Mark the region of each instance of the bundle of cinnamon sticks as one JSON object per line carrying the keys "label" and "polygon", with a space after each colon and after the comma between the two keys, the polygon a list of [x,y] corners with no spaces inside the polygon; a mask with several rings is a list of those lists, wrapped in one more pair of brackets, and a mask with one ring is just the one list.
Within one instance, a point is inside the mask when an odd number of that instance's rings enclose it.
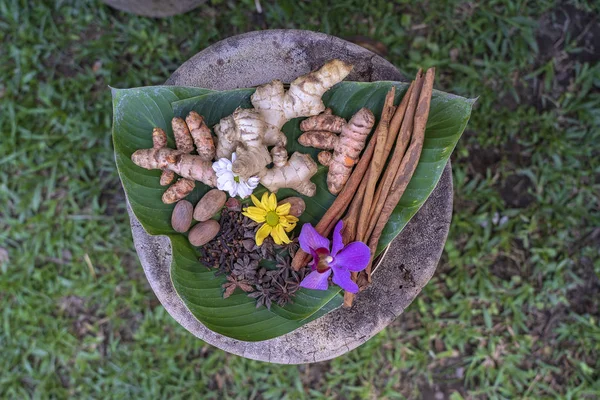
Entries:
{"label": "bundle of cinnamon sticks", "polygon": [[[435,71],[432,67],[424,74],[420,69],[398,106],[394,107],[395,87],[391,88],[386,97],[379,123],[355,169],[341,192],[315,228],[322,236],[328,236],[337,222],[343,217],[344,226],[343,235],[344,242],[361,241],[367,244],[371,251],[371,262],[365,270],[357,274],[353,272],[353,278],[362,291],[371,281],[372,265],[378,243],[384,228],[401,198],[416,169],[423,146],[425,130],[429,113]],[[291,263],[296,270],[308,263],[310,256],[300,250]],[[346,292],[344,296],[344,306],[351,307],[354,297],[352,293]]]}

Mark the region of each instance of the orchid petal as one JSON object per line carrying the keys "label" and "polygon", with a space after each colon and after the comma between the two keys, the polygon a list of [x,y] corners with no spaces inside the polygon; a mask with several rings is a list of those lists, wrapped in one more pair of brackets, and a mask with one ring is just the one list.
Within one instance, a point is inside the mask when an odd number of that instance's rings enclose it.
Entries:
{"label": "orchid petal", "polygon": [[333,283],[339,286],[346,291],[353,293],[357,293],[359,288],[357,284],[352,281],[350,271],[345,269],[337,268],[332,268],[333,272],[333,280],[332,278]]}
{"label": "orchid petal", "polygon": [[300,287],[316,290],[328,290],[328,279],[331,274],[331,268],[326,271],[322,273],[315,270],[308,274],[301,282]]}
{"label": "orchid petal", "polygon": [[329,249],[330,244],[328,239],[320,235],[314,228],[310,223],[305,223],[302,228],[301,232],[299,236],[299,242],[300,246],[305,252],[310,253],[312,249],[316,250],[320,248],[324,248]]}
{"label": "orchid petal", "polygon": [[333,241],[331,255],[335,257],[338,252],[344,247],[342,238],[341,231],[343,228],[343,221],[341,220],[335,225],[333,235]]}
{"label": "orchid petal", "polygon": [[342,249],[338,254],[334,256],[334,261],[330,264],[340,269],[346,269],[355,272],[361,271],[367,267],[371,256],[369,247],[364,243],[356,241],[349,244]]}

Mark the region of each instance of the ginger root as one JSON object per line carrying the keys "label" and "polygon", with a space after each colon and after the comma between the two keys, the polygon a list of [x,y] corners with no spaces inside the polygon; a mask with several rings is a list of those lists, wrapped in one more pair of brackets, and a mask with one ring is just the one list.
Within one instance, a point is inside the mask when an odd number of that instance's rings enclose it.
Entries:
{"label": "ginger root", "polygon": [[[292,188],[308,196],[314,195],[316,188],[309,180],[317,172],[317,165],[309,156],[294,153],[289,161],[285,149],[287,139],[281,129],[286,122],[293,118],[319,115],[326,109],[320,97],[336,83],[342,81],[350,72],[353,66],[340,60],[331,60],[319,69],[299,77],[292,82],[287,93],[280,79],[257,87],[251,98],[253,109],[236,109],[233,114],[220,120],[219,124],[215,125],[214,130],[218,138],[216,153],[217,158],[230,158],[235,151],[237,157],[232,166],[232,171],[245,180],[258,175],[263,185],[274,192],[281,188]],[[330,118],[314,120],[316,126],[329,126],[333,129],[341,129],[342,122],[329,111]],[[275,167],[266,169],[271,162]],[[271,146],[275,147],[269,152]]]}
{"label": "ginger root", "polygon": [[326,109],[320,97],[331,87],[342,80],[350,73],[352,66],[340,60],[332,60],[319,69],[299,77],[292,82],[288,91],[286,92],[281,81],[277,80],[257,87],[255,93],[250,97],[254,109],[250,110],[239,109],[232,115],[221,120],[219,124],[214,127],[215,133],[218,137],[217,156],[229,158],[235,150],[237,158],[232,167],[233,172],[245,179],[260,174],[272,160],[266,147],[275,146],[285,146],[287,140],[281,129],[286,122],[293,118],[317,115]]}
{"label": "ginger root", "polygon": [[245,179],[258,175],[272,160],[265,142],[266,125],[260,114],[255,109],[247,109],[237,108],[233,114],[222,119],[214,128],[218,141],[216,152],[218,158],[226,158],[230,159],[233,152],[236,152],[237,159],[233,164],[233,172],[241,176]]}
{"label": "ginger root", "polygon": [[306,196],[311,197],[316,193],[316,185],[309,180],[317,171],[318,167],[314,160],[307,154],[295,152],[284,165],[266,170],[265,174],[261,178],[261,184],[266,187],[269,191],[274,192],[281,188],[290,188]]}
{"label": "ginger root", "polygon": [[[372,112],[366,108],[362,108],[351,118],[349,122],[339,127],[341,133],[338,137],[333,131],[321,130],[304,132],[298,139],[301,145],[326,150],[333,150],[333,154],[325,151],[318,154],[318,159],[321,164],[329,166],[327,181],[328,188],[331,193],[337,195],[342,189],[349,177],[354,166],[358,161],[360,154],[365,146],[366,140],[375,122],[375,118]],[[301,128],[310,129],[318,127],[326,129],[331,127],[337,130],[340,122],[339,118],[333,119],[331,114],[322,114],[312,118],[311,122],[303,125],[301,123]]]}
{"label": "ginger root", "polygon": [[[172,126],[177,149],[167,148],[167,136],[161,128],[154,128],[152,136],[153,142],[153,148],[137,150],[131,156],[132,161],[137,165],[148,170],[157,169],[162,169],[160,185],[169,185],[178,174],[181,178],[175,184],[171,185],[163,195],[162,199],[164,203],[168,204],[176,202],[187,196],[195,187],[194,181],[199,181],[213,188],[216,184],[216,176],[212,166],[212,159],[214,155],[214,143],[211,136],[206,135],[208,127],[204,124],[201,116],[192,111],[188,116],[189,123],[178,117],[172,119]],[[189,154],[194,150],[194,143],[203,147],[197,147],[198,155]]]}

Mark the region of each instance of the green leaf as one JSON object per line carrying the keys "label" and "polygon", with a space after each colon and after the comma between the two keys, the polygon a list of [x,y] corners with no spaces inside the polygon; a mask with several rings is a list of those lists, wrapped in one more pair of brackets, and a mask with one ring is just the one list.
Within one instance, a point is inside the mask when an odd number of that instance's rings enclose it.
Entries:
{"label": "green leaf", "polygon": [[[174,206],[162,204],[161,197],[165,189],[158,184],[160,171],[147,171],[136,166],[129,160],[134,150],[152,147],[151,131],[154,126],[162,127],[169,137],[169,146],[174,147],[170,122],[174,116],[184,116],[192,109],[203,115],[210,127],[239,107],[251,107],[249,98],[255,89],[241,89],[223,92],[215,92],[194,88],[162,87],[149,87],[129,90],[113,90],[114,117],[113,136],[118,171],[133,211],[149,234],[167,235],[171,240],[173,251],[171,275],[176,291],[194,316],[213,331],[239,340],[258,341],[283,335],[340,306],[342,301],[337,286],[325,291],[299,290],[292,304],[281,307],[275,305],[269,310],[255,307],[255,300],[238,290],[228,299],[222,299],[224,277],[217,277],[199,262],[197,249],[190,245],[184,234],[175,233],[170,226],[170,215]],[[384,249],[404,227],[425,201],[435,187],[450,156],[468,121],[473,101],[441,92],[434,91],[422,155],[415,174],[383,233],[379,248]],[[363,106],[380,115],[385,95],[392,84],[397,87],[396,105],[408,87],[406,83],[386,82],[365,83],[342,82],[325,94],[323,100],[335,113],[348,119]],[[313,179],[319,189],[313,198],[303,197],[307,206],[298,226],[308,222],[316,224],[335,198],[328,192],[326,184],[327,167],[320,167]],[[318,150],[301,146],[298,142],[300,118],[288,122],[282,129],[288,137],[288,151],[307,153],[316,158]],[[198,182],[194,191],[188,198],[195,203],[208,188]],[[288,189],[281,189],[277,195],[281,199],[298,193]],[[260,187],[254,194],[260,195],[264,188]]]}

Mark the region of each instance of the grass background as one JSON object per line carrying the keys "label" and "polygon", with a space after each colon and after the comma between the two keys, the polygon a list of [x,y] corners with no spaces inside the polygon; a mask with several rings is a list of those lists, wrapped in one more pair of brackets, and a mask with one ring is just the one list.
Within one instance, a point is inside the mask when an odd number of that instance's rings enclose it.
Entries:
{"label": "grass background", "polygon": [[[335,1],[262,1],[263,14],[257,13],[254,1],[212,1],[184,15],[160,20],[127,15],[97,2],[0,0],[0,350],[0,397],[5,398],[373,398],[597,398],[600,394],[600,257],[600,80],[599,7],[584,1],[567,2],[494,0],[489,2]],[[125,87],[161,84],[185,60],[212,43],[235,34],[263,28],[306,28],[360,41],[377,48],[404,73],[411,77],[419,66],[438,66],[437,88],[469,97],[480,96],[466,131],[453,156],[455,207],[451,231],[439,269],[424,291],[396,322],[358,349],[332,361],[302,366],[276,366],[232,356],[195,339],[169,317],[148,287],[134,251],[111,148],[111,99],[107,85]]]}

